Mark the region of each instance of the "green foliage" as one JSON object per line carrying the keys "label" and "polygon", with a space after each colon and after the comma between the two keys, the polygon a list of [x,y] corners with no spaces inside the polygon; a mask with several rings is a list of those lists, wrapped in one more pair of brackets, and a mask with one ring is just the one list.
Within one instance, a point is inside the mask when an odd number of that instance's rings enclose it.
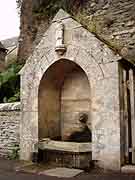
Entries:
{"label": "green foliage", "polygon": [[20,100],[20,91],[18,90],[19,91],[15,93],[14,96],[10,97],[8,100],[9,104],[11,102],[15,102]]}
{"label": "green foliage", "polygon": [[49,18],[51,18],[58,10],[60,8],[64,5],[65,5],[65,0],[49,0],[51,1],[43,2],[42,2],[38,8],[34,8],[33,11],[34,15],[38,16],[42,17],[40,16],[45,16]]}
{"label": "green foliage", "polygon": [[[78,11],[78,9],[80,6],[84,1],[85,0],[42,0],[38,7],[34,7],[36,8],[33,7],[33,11],[34,15],[40,17],[45,16],[49,18],[50,19],[55,15],[60,8],[62,8],[66,11],[71,13],[71,15],[73,11]],[[74,8],[75,6],[75,10]]]}
{"label": "green foliage", "polygon": [[10,67],[9,66],[16,63],[17,61],[17,57],[15,53],[14,54],[10,53],[12,54],[8,54],[6,58],[6,62],[5,63],[6,67]]}
{"label": "green foliage", "polygon": [[19,101],[20,99],[20,78],[18,74],[19,70],[21,69],[22,65],[14,64],[13,64],[9,66],[5,72],[0,73],[0,103],[12,102]]}
{"label": "green foliage", "polygon": [[12,160],[19,159],[19,151],[20,149],[18,144],[14,144],[13,147],[12,152],[8,155],[8,159]]}

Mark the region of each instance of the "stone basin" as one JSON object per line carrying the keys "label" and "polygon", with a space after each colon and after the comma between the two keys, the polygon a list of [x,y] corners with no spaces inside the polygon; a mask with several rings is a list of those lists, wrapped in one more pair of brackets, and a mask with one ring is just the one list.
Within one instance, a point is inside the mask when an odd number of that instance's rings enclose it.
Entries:
{"label": "stone basin", "polygon": [[49,140],[43,140],[39,142],[39,148],[43,150],[45,149],[56,150],[60,151],[75,152],[90,152],[92,151],[91,144],[90,142],[80,143],[76,142],[72,142],[60,141],[51,140],[47,139]]}
{"label": "stone basin", "polygon": [[82,169],[89,168],[92,161],[92,150],[91,143],[89,142],[80,143],[76,142],[74,142],[58,141],[47,139],[45,139],[39,142],[39,150],[40,148],[43,152],[44,150],[44,159],[47,163],[49,161],[57,163],[61,166],[64,167],[74,168],[78,168]]}

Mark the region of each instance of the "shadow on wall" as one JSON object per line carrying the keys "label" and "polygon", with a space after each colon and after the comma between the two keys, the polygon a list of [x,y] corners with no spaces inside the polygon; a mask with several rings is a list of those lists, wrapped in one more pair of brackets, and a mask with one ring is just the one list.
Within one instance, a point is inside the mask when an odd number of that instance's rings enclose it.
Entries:
{"label": "shadow on wall", "polygon": [[[91,128],[90,115],[90,86],[86,75],[84,71],[76,64],[68,60],[60,60],[52,65],[46,72],[43,77],[40,84],[39,91],[39,139],[48,138],[65,141],[69,140],[69,136],[74,132],[79,132],[85,135],[85,132],[89,136],[88,140],[91,141],[91,133],[89,129]],[[78,114],[82,120],[78,121]],[[83,138],[79,141],[84,141],[84,136]]]}

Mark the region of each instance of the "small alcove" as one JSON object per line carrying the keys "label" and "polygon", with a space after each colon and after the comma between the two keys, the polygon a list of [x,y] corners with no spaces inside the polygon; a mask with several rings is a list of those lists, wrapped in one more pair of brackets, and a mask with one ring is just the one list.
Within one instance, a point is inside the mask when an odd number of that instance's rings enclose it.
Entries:
{"label": "small alcove", "polygon": [[88,79],[85,73],[81,67],[75,63],[71,61],[63,59],[58,61],[50,66],[45,73],[42,78],[40,82],[39,91],[39,99],[38,97],[39,104],[38,109],[39,107],[39,139],[48,138],[56,140],[67,140],[69,135],[74,131],[77,131],[79,128],[79,113],[83,112],[88,114],[88,122],[89,129],[91,124],[90,115],[90,87]]}

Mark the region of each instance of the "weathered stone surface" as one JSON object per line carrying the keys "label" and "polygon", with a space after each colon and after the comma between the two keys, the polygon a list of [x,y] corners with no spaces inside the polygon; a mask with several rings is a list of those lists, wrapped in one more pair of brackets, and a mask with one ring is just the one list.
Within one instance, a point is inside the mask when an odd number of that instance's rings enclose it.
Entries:
{"label": "weathered stone surface", "polygon": [[43,149],[47,149],[59,151],[75,152],[91,152],[92,148],[91,147],[91,143],[83,143],[67,142],[59,141],[55,141],[48,139],[44,139],[43,141],[39,142],[39,145],[40,149],[45,150]]}
{"label": "weathered stone surface", "polygon": [[6,156],[6,157],[11,155],[15,147],[15,146],[19,146],[20,138],[19,126],[21,117],[20,108],[20,102],[16,102],[18,103],[10,103],[0,104],[0,156]]}
{"label": "weathered stone surface", "polygon": [[[64,80],[64,81],[61,92],[61,117],[62,121],[61,125],[62,129],[62,139],[64,140],[68,133],[69,136],[72,132],[73,132],[77,130],[79,125],[79,115],[77,115],[81,112],[84,112],[88,114],[89,117],[90,105],[91,98],[90,91],[90,87],[89,82],[84,72],[79,70],[80,71],[75,71],[69,74]],[[90,123],[91,121],[90,116],[87,123]],[[71,128],[71,127],[74,123],[74,128]],[[75,129],[75,125],[76,123],[76,127]]]}
{"label": "weathered stone surface", "polygon": [[21,106],[20,102],[15,102],[17,103],[6,103],[0,104],[0,112],[3,111],[1,112],[6,111],[17,111],[18,110],[19,111],[21,107]]}
{"label": "weathered stone surface", "polygon": [[[55,44],[56,36],[55,38],[56,22],[53,23],[43,37],[41,43],[39,43],[34,52],[27,61],[26,64],[20,72],[21,76],[22,106],[21,137],[21,159],[30,160],[33,152],[37,151],[37,149],[34,145],[38,142],[38,139],[43,138],[57,136],[61,135],[62,131],[62,127],[64,127],[67,135],[72,130],[78,127],[75,116],[81,111],[88,112],[89,118],[88,125],[90,129],[92,126],[93,146],[93,153],[92,151],[93,160],[97,160],[99,165],[106,169],[120,169],[120,146],[121,148],[120,139],[120,111],[119,88],[119,72],[118,63],[122,58],[107,47],[107,45],[100,41],[93,35],[85,29],[81,27],[77,28],[76,23],[72,18],[67,18],[62,20],[62,22],[65,26],[64,32],[65,37],[64,42],[68,51],[61,55],[55,52]],[[65,81],[68,76],[70,76],[69,80]],[[71,24],[70,28],[69,28],[68,20]],[[62,87],[64,87],[62,97]],[[70,123],[73,118],[74,122]],[[74,75],[74,70],[76,71],[75,76]],[[79,99],[81,99],[81,103],[79,103]],[[63,109],[60,108],[62,104]],[[65,87],[63,86],[66,81]],[[77,102],[74,104],[74,100]]]}
{"label": "weathered stone surface", "polygon": [[104,156],[105,159],[102,161],[105,161],[101,166],[106,163],[107,164],[109,163],[110,159],[114,162],[110,166],[114,169],[118,169],[118,163],[120,167],[120,118],[119,114],[120,110],[119,101],[119,78],[115,76],[116,68],[118,71],[118,63],[114,63],[114,65],[110,66],[114,72],[114,78],[113,75],[109,78],[105,78],[96,82],[95,87],[92,92],[93,101],[92,102],[92,107],[93,111],[92,115],[92,119],[94,119],[92,124],[93,132],[93,140],[94,138],[93,145],[93,158],[96,159],[102,158]]}
{"label": "weathered stone surface", "polygon": [[[38,44],[42,38],[45,30],[48,28],[50,22],[50,18],[53,18],[53,12],[58,10],[58,7],[62,7],[66,9],[72,13],[73,17],[86,26],[88,30],[89,30],[105,41],[116,50],[118,50],[121,54],[121,50],[125,45],[128,51],[126,57],[129,61],[130,59],[134,60],[135,52],[129,48],[135,48],[135,40],[134,31],[135,23],[134,19],[135,13],[135,4],[134,0],[126,0],[122,1],[116,0],[105,0],[99,1],[95,0],[89,1],[88,0],[84,1],[68,1],[60,2],[55,1],[54,7],[47,5],[52,3],[50,0],[48,3],[42,4],[37,0],[35,1],[38,5],[36,10],[40,13],[39,14],[35,12],[33,6],[34,2],[32,0],[28,0],[23,2],[22,14],[21,19],[21,30],[19,54],[20,59],[22,58],[26,59],[31,53],[35,46],[35,44]],[[59,19],[66,17],[66,18],[71,15],[61,13],[56,20]],[[49,14],[48,13],[48,7],[50,7]],[[44,12],[40,12],[42,10]]]}

